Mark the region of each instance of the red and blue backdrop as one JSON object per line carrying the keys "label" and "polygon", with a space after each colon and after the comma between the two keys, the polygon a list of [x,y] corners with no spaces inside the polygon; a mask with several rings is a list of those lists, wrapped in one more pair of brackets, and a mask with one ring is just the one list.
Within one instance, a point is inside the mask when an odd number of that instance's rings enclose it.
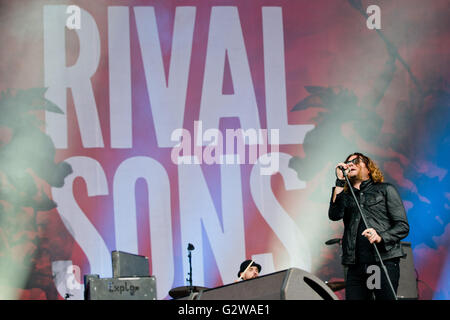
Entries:
{"label": "red and blue backdrop", "polygon": [[[313,273],[324,281],[343,280],[339,245],[325,246],[325,240],[342,237],[343,223],[328,221],[327,211],[334,178],[333,166],[355,150],[366,154],[377,162],[388,181],[396,185],[404,201],[411,230],[405,241],[411,243],[417,275],[420,299],[448,299],[450,278],[449,98],[450,30],[448,1],[268,0],[241,1],[231,0],[97,1],[1,0],[0,5],[0,138],[0,292],[3,299],[83,299],[83,274],[112,275],[111,251],[118,250],[150,257],[150,273],[157,278],[158,299],[167,299],[169,290],[187,284],[188,263],[187,245],[192,242],[193,285],[211,287],[234,282],[241,262],[250,258],[262,265],[262,275],[295,266]],[[225,148],[226,132],[241,129],[267,139],[247,142],[243,148]],[[249,155],[256,145],[263,147],[252,162]],[[237,154],[241,162],[223,160]]]}

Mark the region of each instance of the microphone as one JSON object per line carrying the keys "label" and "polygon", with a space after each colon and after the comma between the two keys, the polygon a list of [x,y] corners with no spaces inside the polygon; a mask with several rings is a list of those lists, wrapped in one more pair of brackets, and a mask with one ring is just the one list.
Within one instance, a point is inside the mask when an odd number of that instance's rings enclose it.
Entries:
{"label": "microphone", "polygon": [[188,243],[188,247],[187,250],[190,251],[194,250],[196,248],[192,245],[194,244]]}
{"label": "microphone", "polygon": [[347,175],[350,171],[348,167],[347,168],[346,170],[343,166],[338,166],[338,167],[341,171],[345,178],[346,175],[347,177]]}

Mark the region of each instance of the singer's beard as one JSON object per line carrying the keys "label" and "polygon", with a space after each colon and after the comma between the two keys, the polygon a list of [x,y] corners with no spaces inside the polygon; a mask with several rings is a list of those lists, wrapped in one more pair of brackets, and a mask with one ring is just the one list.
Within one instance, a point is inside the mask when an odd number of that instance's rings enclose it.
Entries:
{"label": "singer's beard", "polygon": [[349,179],[351,183],[352,184],[353,184],[358,181],[363,181],[362,173],[360,170],[356,175],[352,176],[349,177]]}

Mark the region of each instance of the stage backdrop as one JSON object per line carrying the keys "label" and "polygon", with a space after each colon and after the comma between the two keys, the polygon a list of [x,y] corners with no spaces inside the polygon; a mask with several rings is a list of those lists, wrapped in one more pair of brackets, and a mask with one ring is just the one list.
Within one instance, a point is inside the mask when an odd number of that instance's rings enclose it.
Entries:
{"label": "stage backdrop", "polygon": [[82,299],[84,274],[112,277],[111,251],[118,250],[150,257],[150,273],[157,278],[158,299],[167,299],[171,288],[187,285],[189,267],[187,245],[194,244],[192,253],[193,285],[211,287],[234,282],[241,262],[250,258],[262,265],[262,275],[294,266],[309,271],[325,281],[343,280],[339,245],[325,246],[325,240],[342,237],[342,222],[329,222],[327,212],[334,176],[334,165],[352,152],[361,151],[376,160],[388,181],[399,187],[411,228],[406,240],[412,245],[421,299],[448,299],[450,278],[449,108],[450,30],[448,1],[269,0],[53,1],[0,1],[0,88],[2,92],[0,104],[0,275],[1,299]]}

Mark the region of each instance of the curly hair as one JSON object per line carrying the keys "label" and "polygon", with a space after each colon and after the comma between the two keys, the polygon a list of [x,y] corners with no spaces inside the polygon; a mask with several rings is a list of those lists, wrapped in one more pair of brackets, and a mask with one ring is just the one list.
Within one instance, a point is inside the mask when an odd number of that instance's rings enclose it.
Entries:
{"label": "curly hair", "polygon": [[[370,178],[371,178],[373,182],[378,183],[383,182],[384,180],[384,176],[383,174],[377,165],[373,160],[361,153],[357,152],[351,154],[346,158],[345,162],[347,162],[349,158],[353,156],[357,156],[360,160],[361,161],[365,163],[367,168],[368,168]],[[348,187],[347,186],[347,182],[344,188],[345,192],[346,191]]]}

